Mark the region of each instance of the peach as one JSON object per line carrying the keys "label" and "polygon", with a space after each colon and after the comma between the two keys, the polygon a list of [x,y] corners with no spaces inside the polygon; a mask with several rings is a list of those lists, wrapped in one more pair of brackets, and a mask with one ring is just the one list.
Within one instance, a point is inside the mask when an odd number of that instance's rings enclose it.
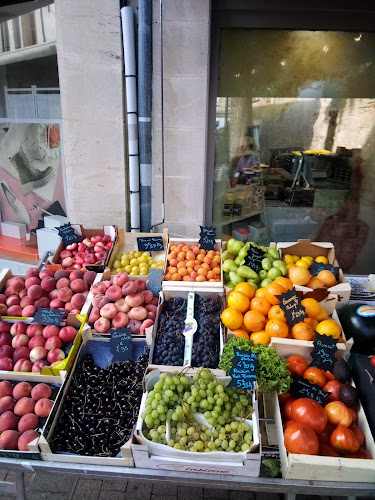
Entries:
{"label": "peach", "polygon": [[146,319],[149,319],[153,321],[154,323],[156,318],[156,317],[155,313],[149,311],[148,310]]}
{"label": "peach", "polygon": [[12,347],[8,345],[4,345],[0,347],[0,359],[3,358],[9,358],[13,359],[13,355],[14,351],[13,347]]}
{"label": "peach", "polygon": [[49,276],[50,277],[47,277],[42,280],[40,285],[43,290],[50,292],[56,288],[56,283],[55,279]]}
{"label": "peach", "polygon": [[16,403],[16,401],[13,397],[9,396],[5,396],[0,399],[0,414],[4,413],[6,411],[13,411],[15,407]]}
{"label": "peach", "polygon": [[103,283],[104,282],[100,282],[96,283],[93,283],[90,289],[90,292],[94,295],[104,294],[107,288],[106,287]]}
{"label": "peach", "polygon": [[29,305],[24,308],[23,308],[21,313],[21,317],[32,317],[35,315],[36,311],[37,310],[35,306],[31,305]]}
{"label": "peach", "polygon": [[102,236],[98,235],[96,235],[90,238],[91,242],[95,244],[102,241]]}
{"label": "peach", "polygon": [[39,276],[40,280],[42,280],[47,277],[54,277],[55,272],[50,269],[44,269],[40,271]]}
{"label": "peach", "polygon": [[30,370],[34,373],[41,373],[44,366],[49,366],[49,363],[45,360],[39,360],[32,364],[32,370]]}
{"label": "peach", "polygon": [[10,279],[9,286],[16,292],[18,292],[25,288],[25,280],[23,277],[17,276]]}
{"label": "peach", "polygon": [[12,338],[11,334],[6,332],[2,332],[1,334],[0,332],[0,347],[4,345],[11,345],[12,339]]}
{"label": "peach", "polygon": [[137,293],[138,293],[145,290],[146,288],[146,281],[140,280],[139,279],[134,282],[137,286]]}
{"label": "peach", "polygon": [[80,313],[81,311],[78,309],[72,309],[70,312],[70,314],[75,314],[75,315]]}
{"label": "peach", "polygon": [[95,263],[97,260],[94,254],[90,253],[91,254],[87,254],[84,259],[85,263],[90,264],[95,264]]}
{"label": "peach", "polygon": [[26,272],[26,278],[37,277],[39,277],[39,272],[40,272],[38,268],[29,268]]}
{"label": "peach", "polygon": [[112,287],[112,282],[109,280],[104,280],[106,281],[102,281],[102,282],[106,288],[106,291],[111,285]]}
{"label": "peach", "polygon": [[31,430],[27,430],[24,432],[19,436],[17,445],[19,451],[30,451],[29,446],[28,446],[31,442],[40,437],[40,435],[37,431],[33,430],[29,429]]}
{"label": "peach", "polygon": [[39,324],[34,323],[34,324],[29,325],[26,330],[26,335],[30,338],[35,337],[33,336],[38,336],[42,335],[43,329],[43,327]]}
{"label": "peach", "polygon": [[133,307],[128,313],[128,315],[129,319],[133,319],[137,320],[142,321],[147,318],[147,311],[144,307],[138,306],[140,307]]}
{"label": "peach", "polygon": [[43,346],[36,346],[38,347],[34,347],[30,352],[30,361],[33,363],[38,360],[41,359],[46,359],[47,357],[48,352],[46,348]]}
{"label": "peach", "polygon": [[67,278],[62,278],[58,280],[56,284],[56,289],[58,289],[58,290],[62,288],[70,287],[70,280]]}
{"label": "peach", "polygon": [[57,298],[53,299],[52,299],[49,306],[51,310],[52,309],[63,309],[65,307],[65,303],[60,300]]}
{"label": "peach", "polygon": [[[103,317],[102,317],[95,321],[94,326],[95,331],[99,333],[107,333],[110,327],[110,321],[107,319]],[[1,363],[1,359],[0,361]]]}
{"label": "peach", "polygon": [[153,321],[150,319],[145,319],[140,327],[140,333],[145,335],[146,331],[146,329],[154,325],[154,321]]}
{"label": "peach", "polygon": [[125,298],[121,298],[115,302],[115,304],[119,312],[122,312],[127,313],[130,309],[130,307],[125,300]]}
{"label": "peach", "polygon": [[73,295],[73,291],[70,288],[66,287],[62,287],[64,288],[60,288],[58,294],[58,299],[64,302],[69,302],[71,299]]}
{"label": "peach", "polygon": [[29,360],[25,358],[20,358],[15,364],[13,370],[16,372],[30,372],[32,368],[32,364]]}
{"label": "peach", "polygon": [[92,324],[100,318],[100,309],[97,307],[93,307],[90,313],[88,320],[89,323]]}
{"label": "peach", "polygon": [[18,424],[18,430],[21,434],[22,433],[26,431],[35,429],[38,425],[39,424],[39,420],[38,416],[33,413],[28,413],[24,415],[23,415],[19,421]]}
{"label": "peach", "polygon": [[28,297],[32,299],[32,300],[36,300],[41,297],[42,297],[43,293],[43,289],[38,285],[32,285],[28,290]]}
{"label": "peach", "polygon": [[75,279],[70,283],[70,287],[73,292],[78,293],[85,291],[87,287],[86,288],[86,284],[83,279]]}
{"label": "peach", "polygon": [[77,332],[75,328],[71,326],[62,327],[59,333],[59,337],[61,341],[66,343],[73,342],[77,334]]}
{"label": "peach", "polygon": [[6,332],[10,332],[11,328],[11,323],[8,322],[3,320],[0,320],[0,331],[1,333]]}
{"label": "peach", "polygon": [[106,296],[112,301],[114,302],[122,298],[122,291],[120,287],[118,286],[112,285],[114,286],[111,286],[106,290],[105,295]]}
{"label": "peach", "polygon": [[4,294],[0,294],[0,303],[5,304],[6,302],[6,298],[7,298]]}
{"label": "peach", "polygon": [[133,295],[137,293],[137,287],[136,283],[132,281],[129,281],[125,283],[122,288],[122,292],[124,296],[131,295]]}
{"label": "peach", "polygon": [[122,312],[118,312],[114,318],[112,320],[112,327],[115,328],[121,328],[126,326],[129,320],[129,319],[126,313]]}
{"label": "peach", "polygon": [[150,304],[153,298],[153,295],[151,291],[149,290],[143,290],[145,291],[141,291],[140,294],[143,295],[144,299],[144,303],[146,304]]}
{"label": "peach", "polygon": [[130,307],[137,307],[142,305],[144,301],[144,299],[143,295],[139,294],[135,294],[137,295],[127,295],[125,298],[126,301]]}
{"label": "peach", "polygon": [[23,347],[19,347],[14,350],[13,357],[13,361],[16,363],[18,360],[23,359],[28,359],[30,354],[30,350],[28,347],[24,346]]}
{"label": "peach", "polygon": [[50,292],[49,292],[48,296],[51,300],[56,299],[57,299],[58,295],[58,290],[56,287],[55,289]]}
{"label": "peach", "polygon": [[13,359],[6,357],[0,359],[0,370],[5,371],[12,371],[14,366]]}
{"label": "peach", "polygon": [[121,287],[126,283],[129,281],[129,277],[125,272],[121,271],[121,272],[114,276],[112,281],[113,283],[113,285]]}
{"label": "peach", "polygon": [[20,436],[19,432],[18,432],[14,430],[6,430],[0,434],[0,449],[7,450],[17,450],[18,446],[18,441]]}
{"label": "peach", "polygon": [[93,271],[86,271],[83,276],[83,278],[85,282],[87,285],[91,285],[94,281],[96,278],[96,273]]}
{"label": "peach", "polygon": [[0,316],[6,316],[7,314],[7,309],[8,309],[6,305],[6,304],[1,303],[0,306]]}
{"label": "peach", "polygon": [[20,399],[19,399],[16,404],[14,408],[14,414],[18,416],[22,416],[28,413],[32,413],[34,412],[35,402],[32,398],[28,397],[24,397]]}
{"label": "peach", "polygon": [[5,380],[0,382],[0,398],[4,397],[5,396],[12,396],[13,390],[13,386],[9,381],[5,381]]}
{"label": "peach", "polygon": [[61,259],[65,260],[63,259],[71,258],[73,256],[71,251],[67,250],[62,250],[59,255],[60,259]]}
{"label": "peach", "polygon": [[92,302],[93,307],[96,307],[100,309],[106,304],[110,302],[110,299],[106,296],[102,294],[100,294],[94,296]]}
{"label": "peach", "polygon": [[66,250],[73,251],[77,249],[78,248],[78,244],[79,243],[75,242],[71,244],[66,246]]}
{"label": "peach", "polygon": [[50,303],[50,299],[47,297],[42,297],[38,299],[34,302],[34,307],[39,308],[37,307],[45,308],[49,308]]}
{"label": "peach", "polygon": [[58,281],[62,278],[69,278],[69,272],[65,270],[61,269],[62,270],[57,270],[54,274],[54,278],[57,282]]}
{"label": "peach", "polygon": [[72,296],[71,303],[72,307],[75,309],[81,310],[84,304],[85,304],[86,298],[82,293],[78,293]]}
{"label": "peach", "polygon": [[153,298],[150,304],[153,305],[158,306],[159,302],[159,298],[157,297],[153,297]]}
{"label": "peach", "polygon": [[133,319],[132,320],[131,319],[127,325],[127,328],[131,328],[130,329],[131,334],[139,333],[140,332],[140,328],[143,322]]}
{"label": "peach", "polygon": [[108,253],[107,251],[103,250],[99,252],[96,252],[95,254],[96,258],[101,261],[105,261],[107,259]]}
{"label": "peach", "polygon": [[78,279],[79,280],[83,280],[83,273],[77,270],[71,272],[69,278],[71,282],[72,282]]}
{"label": "peach", "polygon": [[21,299],[20,304],[21,307],[24,308],[29,305],[33,305],[34,303],[34,301],[27,296],[26,296]]}
{"label": "peach", "polygon": [[112,303],[107,303],[109,304],[105,304],[100,310],[100,315],[105,318],[107,319],[111,319],[115,317],[118,312],[116,305]]}
{"label": "peach", "polygon": [[65,302],[64,309],[67,311],[71,312],[73,309],[73,307],[70,301],[66,303]]}
{"label": "peach", "polygon": [[50,351],[57,348],[61,348],[62,344],[62,343],[59,337],[58,336],[54,336],[49,338],[48,338],[44,346],[48,351]]}
{"label": "peach", "polygon": [[3,432],[7,430],[15,430],[17,429],[18,419],[14,414],[12,411],[5,411],[0,417],[0,431]]}
{"label": "peach", "polygon": [[11,295],[11,296],[7,298],[6,303],[7,307],[9,307],[15,305],[20,305],[20,300],[18,296],[16,295]]}
{"label": "peach", "polygon": [[19,383],[15,385],[12,395],[15,400],[18,400],[24,397],[30,397],[31,391],[32,391],[32,387],[30,383],[26,382],[19,382]]}
{"label": "peach", "polygon": [[39,285],[41,284],[41,280],[37,277],[31,277],[27,279],[26,278],[25,284],[25,288],[28,290],[31,286],[35,285]]}
{"label": "peach", "polygon": [[52,336],[58,336],[60,331],[60,328],[56,325],[48,325],[43,328],[42,334],[45,339],[47,339]]}
{"label": "peach", "polygon": [[49,385],[48,385],[44,383],[40,383],[38,384],[32,388],[31,393],[31,397],[36,401],[37,401],[44,398],[47,399],[51,397],[52,391]]}
{"label": "peach", "polygon": [[18,294],[19,298],[21,299],[27,296],[27,289],[25,288],[21,290]]}
{"label": "peach", "polygon": [[58,361],[63,361],[61,360],[65,359],[65,354],[61,349],[57,348],[54,349],[48,352],[47,361],[51,364]]}
{"label": "peach", "polygon": [[29,340],[28,345],[27,347],[31,350],[36,347],[43,346],[45,345],[45,340],[43,336],[37,336],[30,339]]}
{"label": "peach", "polygon": [[13,305],[9,307],[7,311],[7,315],[13,317],[22,317],[22,312],[23,310],[21,306],[17,305]]}
{"label": "peach", "polygon": [[105,244],[109,244],[107,243],[111,242],[111,236],[107,234],[105,234],[101,239],[102,243]]}
{"label": "peach", "polygon": [[150,312],[153,312],[155,315],[157,312],[157,307],[155,305],[151,304],[147,304],[145,307],[146,310]]}
{"label": "peach", "polygon": [[10,331],[11,335],[16,336],[20,334],[26,334],[27,324],[22,321],[17,321],[16,323],[12,324]]}

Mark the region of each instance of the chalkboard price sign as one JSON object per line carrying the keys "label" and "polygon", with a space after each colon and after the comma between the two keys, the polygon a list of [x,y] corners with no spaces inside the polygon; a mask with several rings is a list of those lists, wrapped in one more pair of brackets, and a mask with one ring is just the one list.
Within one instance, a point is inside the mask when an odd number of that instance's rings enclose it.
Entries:
{"label": "chalkboard price sign", "polygon": [[214,250],[215,246],[216,238],[216,228],[209,226],[200,226],[201,229],[199,242],[200,246],[200,248],[208,251],[210,250]]}
{"label": "chalkboard price sign", "polygon": [[80,237],[76,234],[70,223],[70,222],[66,224],[56,228],[58,231],[60,237],[61,237],[64,244],[67,245],[74,243],[78,243],[80,241]]}
{"label": "chalkboard price sign", "polygon": [[231,380],[228,386],[233,387],[240,388],[246,390],[252,390],[254,387],[254,383],[256,380],[256,376],[255,372],[257,365],[257,354],[244,350],[240,350],[234,347],[234,353],[235,355],[232,360],[232,367],[230,370],[229,375],[231,376]]}
{"label": "chalkboard price sign", "polygon": [[318,263],[314,261],[310,267],[309,270],[311,275],[316,276],[318,275],[320,271],[324,270],[328,270],[332,272],[335,276],[336,279],[338,279],[339,269],[341,269],[330,264]]}
{"label": "chalkboard price sign", "polygon": [[51,309],[38,307],[36,312],[33,318],[33,322],[42,325],[58,325],[62,322],[65,315],[68,311],[61,311],[58,309]]}
{"label": "chalkboard price sign", "polygon": [[110,350],[113,355],[113,361],[120,361],[133,360],[133,347],[131,343],[131,337],[130,328],[119,328],[117,329],[108,329],[111,335],[110,342]]}
{"label": "chalkboard price sign", "polygon": [[150,269],[148,279],[146,286],[146,289],[152,291],[154,297],[158,297],[161,289],[161,285],[163,277],[163,270],[161,269]]}
{"label": "chalkboard price sign", "polygon": [[326,404],[326,398],[332,393],[323,391],[319,385],[313,384],[306,379],[296,376],[294,379],[290,389],[296,398],[308,398],[313,399],[323,406]]}
{"label": "chalkboard price sign", "polygon": [[339,339],[335,339],[331,336],[321,335],[315,331],[316,338],[314,342],[314,348],[311,354],[313,360],[310,366],[315,366],[324,370],[332,371],[333,366],[335,361],[334,355],[337,350],[337,343]]}
{"label": "chalkboard price sign", "polygon": [[137,240],[138,247],[138,251],[142,252],[149,251],[149,252],[154,251],[162,251],[164,250],[164,246],[163,239],[161,236],[151,236],[147,237],[138,237]]}
{"label": "chalkboard price sign", "polygon": [[253,247],[250,247],[250,248],[245,259],[245,265],[249,267],[254,271],[257,273],[262,269],[262,265],[261,264],[265,254],[261,249]]}
{"label": "chalkboard price sign", "polygon": [[301,298],[297,294],[294,286],[293,289],[286,292],[280,295],[275,296],[280,299],[280,307],[284,312],[287,320],[288,326],[292,327],[295,324],[304,321],[304,318],[308,317],[305,311],[305,307],[301,303]]}

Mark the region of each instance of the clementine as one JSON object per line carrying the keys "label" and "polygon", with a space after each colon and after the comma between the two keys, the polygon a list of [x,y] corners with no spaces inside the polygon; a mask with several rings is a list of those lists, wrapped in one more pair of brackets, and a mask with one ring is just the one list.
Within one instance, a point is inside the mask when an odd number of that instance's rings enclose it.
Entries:
{"label": "clementine", "polygon": [[275,305],[279,305],[280,303],[279,297],[278,299],[277,296],[282,294],[285,293],[285,289],[280,285],[274,282],[272,282],[266,289],[265,297],[269,303]]}
{"label": "clementine", "polygon": [[265,330],[262,330],[258,332],[253,332],[250,336],[250,340],[251,340],[256,344],[269,345],[269,344],[271,340],[270,336],[267,334]]}
{"label": "clementine", "polygon": [[305,308],[306,313],[312,318],[314,318],[318,315],[320,311],[320,307],[321,307],[318,301],[313,298],[306,298],[301,301],[301,306],[302,304]]}
{"label": "clementine", "polygon": [[241,312],[237,309],[236,309],[229,307],[222,312],[221,316],[221,320],[224,325],[225,326],[231,330],[235,330],[240,328],[242,326],[243,322],[243,316]]}
{"label": "clementine", "polygon": [[235,337],[242,337],[248,340],[249,340],[249,335],[245,330],[241,329],[236,329],[231,331],[234,333]]}
{"label": "clementine", "polygon": [[305,340],[310,341],[315,339],[315,333],[311,326],[304,322],[299,322],[292,327],[292,334],[295,339],[300,340]]}
{"label": "clementine", "polygon": [[272,319],[267,322],[265,329],[265,332],[271,337],[285,338],[288,336],[289,330],[287,324],[283,321],[279,319]]}
{"label": "clementine", "polygon": [[319,322],[320,322],[324,320],[328,319],[328,314],[326,310],[321,306],[320,305],[320,310],[318,315],[314,318]]}
{"label": "clementine", "polygon": [[244,316],[243,321],[245,326],[248,331],[253,332],[261,331],[264,327],[266,323],[266,319],[264,315],[260,312],[256,310],[249,310]]}
{"label": "clementine", "polygon": [[247,311],[249,309],[250,301],[247,295],[246,295],[240,291],[236,291],[234,290],[229,296],[227,300],[228,304],[229,307],[237,309],[243,313]]}
{"label": "clementine", "polygon": [[291,280],[293,284],[302,286],[306,284],[307,284],[310,279],[311,275],[308,269],[306,269],[303,267],[292,266],[288,271],[288,276],[290,280]]}
{"label": "clementine", "polygon": [[263,314],[266,317],[271,307],[271,304],[263,297],[254,297],[250,302],[250,309],[252,310],[256,310]]}
{"label": "clementine", "polygon": [[242,282],[242,283],[237,284],[235,288],[234,287],[234,291],[238,291],[244,293],[250,300],[254,297],[255,293],[255,289],[254,288],[250,283],[246,282]]}
{"label": "clementine", "polygon": [[285,287],[285,291],[290,290],[292,290],[294,285],[293,284],[291,280],[285,277],[279,277],[275,279],[273,283],[281,285],[284,289]]}
{"label": "clementine", "polygon": [[268,319],[278,319],[286,323],[287,321],[284,310],[278,305],[273,305],[275,306],[272,306],[268,313]]}

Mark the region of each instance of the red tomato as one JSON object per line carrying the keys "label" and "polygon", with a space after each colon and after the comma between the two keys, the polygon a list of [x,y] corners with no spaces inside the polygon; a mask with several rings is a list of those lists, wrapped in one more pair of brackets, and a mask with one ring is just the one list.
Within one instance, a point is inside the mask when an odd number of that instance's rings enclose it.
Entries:
{"label": "red tomato", "polygon": [[307,426],[311,428],[314,432],[318,433],[322,432],[325,428],[327,423],[327,415],[322,406],[316,401],[312,399],[306,398],[300,398],[293,402],[291,407],[291,411],[292,419],[296,422]]}
{"label": "red tomato", "polygon": [[322,456],[328,456],[337,457],[341,456],[339,454],[334,448],[329,445],[325,443],[320,443],[319,450],[319,455]]}
{"label": "red tomato", "polygon": [[363,449],[359,449],[358,451],[352,454],[346,455],[345,454],[345,458],[349,458],[366,459],[372,459],[372,457],[370,453],[367,450]]}
{"label": "red tomato", "polygon": [[284,438],[284,443],[286,450],[290,453],[313,455],[318,454],[319,448],[319,444],[318,439],[314,431],[310,428],[302,424],[294,423],[288,427],[285,431]]}
{"label": "red tomato", "polygon": [[334,401],[338,401],[339,399],[339,391],[340,387],[342,384],[336,380],[332,380],[328,382],[327,382],[323,388],[323,391],[328,392],[332,393],[330,394],[332,395],[328,396],[327,401],[331,402]]}
{"label": "red tomato", "polygon": [[309,380],[312,384],[316,384],[322,387],[325,385],[326,381],[326,377],[323,370],[320,369],[316,367],[308,367],[303,374],[303,378]]}
{"label": "red tomato", "polygon": [[356,422],[358,417],[357,413],[354,409],[347,407],[352,418],[352,422]]}
{"label": "red tomato", "polygon": [[352,417],[347,406],[340,401],[335,401],[327,404],[325,408],[326,413],[329,421],[335,425],[342,425],[348,427],[352,424]]}
{"label": "red tomato", "polygon": [[360,447],[359,442],[355,434],[346,426],[342,425],[338,425],[332,434],[330,440],[331,446],[340,452],[344,452],[354,453],[358,451]]}
{"label": "red tomato", "polygon": [[288,365],[287,367],[289,371],[290,371],[292,375],[296,374],[302,377],[304,373],[308,367],[308,365],[306,361],[302,356],[296,355],[292,355],[287,358]]}
{"label": "red tomato", "polygon": [[288,428],[291,425],[295,423],[293,420],[287,420],[283,425],[284,430]]}
{"label": "red tomato", "polygon": [[293,420],[291,411],[291,407],[293,402],[296,401],[294,398],[289,398],[291,399],[288,399],[284,406],[283,413],[285,419],[288,420]]}
{"label": "red tomato", "polygon": [[375,366],[375,355],[374,355],[370,357],[370,361],[373,366]]}
{"label": "red tomato", "polygon": [[348,428],[356,435],[356,436],[360,444],[360,447],[364,446],[365,442],[365,436],[363,432],[357,425],[353,424]]}
{"label": "red tomato", "polygon": [[331,381],[336,380],[334,375],[329,371],[325,371],[324,373],[326,377],[326,379],[327,381]]}
{"label": "red tomato", "polygon": [[278,394],[278,398],[280,405],[284,405],[288,399],[292,398],[292,394],[288,392],[282,394]]}
{"label": "red tomato", "polygon": [[335,426],[329,422],[327,422],[327,424],[325,428],[322,433],[317,434],[319,442],[322,443],[329,443],[330,441],[330,437],[332,433],[335,428]]}

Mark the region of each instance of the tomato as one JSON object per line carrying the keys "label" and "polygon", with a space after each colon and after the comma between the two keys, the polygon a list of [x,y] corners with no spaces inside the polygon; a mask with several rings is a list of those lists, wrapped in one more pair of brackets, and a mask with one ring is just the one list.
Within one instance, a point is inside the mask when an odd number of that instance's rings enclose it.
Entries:
{"label": "tomato", "polygon": [[348,407],[349,412],[352,418],[352,422],[356,422],[358,418],[357,412],[353,409]]}
{"label": "tomato", "polygon": [[329,445],[325,443],[320,443],[319,450],[319,455],[322,456],[328,456],[337,457],[341,456],[339,454],[334,448]]}
{"label": "tomato", "polygon": [[306,398],[300,398],[293,402],[291,407],[291,411],[292,419],[296,422],[307,426],[311,428],[314,432],[318,433],[322,432],[325,428],[327,423],[327,415],[323,407],[316,401],[312,399]]}
{"label": "tomato", "polygon": [[322,387],[325,385],[326,381],[326,377],[323,370],[320,369],[316,367],[308,367],[303,374],[303,378],[309,380],[312,384],[316,384]]}
{"label": "tomato", "polygon": [[278,394],[278,398],[280,405],[284,405],[288,399],[292,398],[292,394],[288,392],[285,393],[281,394]]}
{"label": "tomato", "polygon": [[349,458],[366,459],[372,459],[372,457],[370,453],[367,450],[363,449],[359,449],[358,451],[352,454],[346,455],[345,454],[345,458]]}
{"label": "tomato", "polygon": [[353,424],[348,428],[356,435],[356,436],[360,444],[360,447],[364,446],[365,442],[365,436],[363,432],[357,425]]}
{"label": "tomato", "polygon": [[284,430],[288,428],[291,425],[295,423],[293,420],[287,420],[283,425]]}
{"label": "tomato", "polygon": [[338,425],[331,435],[330,442],[333,448],[334,448],[338,451],[343,452],[355,453],[359,450],[360,446],[359,442],[355,434],[346,426],[342,425]]}
{"label": "tomato", "polygon": [[324,373],[326,377],[326,380],[329,381],[336,380],[334,375],[329,371],[325,371]]}
{"label": "tomato", "polygon": [[293,420],[291,411],[292,403],[296,401],[296,399],[295,398],[291,398],[287,400],[284,406],[283,413],[285,419],[288,420]]}
{"label": "tomato", "polygon": [[310,455],[314,455],[318,454],[319,450],[319,444],[318,439],[315,432],[310,428],[302,424],[294,423],[288,427],[285,431],[284,438],[284,443],[286,450],[290,453],[303,454]]}
{"label": "tomato", "polygon": [[296,355],[292,355],[287,358],[288,368],[292,375],[296,374],[302,377],[304,373],[308,367],[308,365],[306,361],[302,356]]}
{"label": "tomato", "polygon": [[322,443],[329,443],[330,441],[330,437],[332,433],[335,428],[335,426],[329,422],[327,422],[327,424],[325,428],[321,433],[317,434],[319,442]]}
{"label": "tomato", "polygon": [[347,427],[351,425],[352,421],[352,417],[347,406],[343,403],[339,401],[335,401],[327,404],[325,408],[325,411],[328,417],[328,421],[336,425],[340,424]]}
{"label": "tomato", "polygon": [[375,366],[375,355],[374,355],[370,357],[370,361],[373,366]]}
{"label": "tomato", "polygon": [[342,384],[336,380],[332,380],[328,382],[327,382],[323,388],[323,391],[328,392],[332,393],[330,394],[332,395],[328,396],[327,401],[331,402],[334,401],[338,401],[339,399],[339,391],[340,387]]}

